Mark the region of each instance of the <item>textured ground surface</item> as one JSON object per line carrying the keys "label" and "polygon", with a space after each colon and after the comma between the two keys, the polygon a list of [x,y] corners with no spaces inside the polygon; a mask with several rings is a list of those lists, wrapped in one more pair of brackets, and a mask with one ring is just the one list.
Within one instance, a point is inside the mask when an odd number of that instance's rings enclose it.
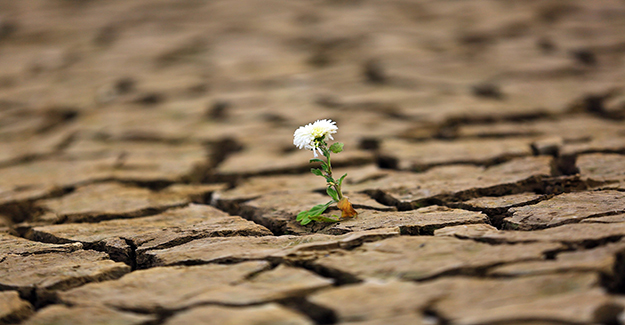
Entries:
{"label": "textured ground surface", "polygon": [[[315,0],[305,1],[97,0],[0,0],[0,323],[39,324],[530,324],[625,324],[625,25],[625,2],[614,0],[421,1]],[[323,180],[308,173],[311,153],[297,150],[291,143],[295,128],[323,117],[337,121],[345,151],[332,157],[337,173],[349,173],[344,187],[360,216],[339,223],[300,225],[294,220],[297,212],[325,201]]]}

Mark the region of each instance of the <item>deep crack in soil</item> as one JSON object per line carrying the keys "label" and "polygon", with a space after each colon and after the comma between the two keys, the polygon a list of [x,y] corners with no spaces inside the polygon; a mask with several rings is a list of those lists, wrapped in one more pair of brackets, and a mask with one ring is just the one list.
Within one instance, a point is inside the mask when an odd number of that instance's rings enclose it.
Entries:
{"label": "deep crack in soil", "polygon": [[[469,324],[545,323],[549,324],[623,324],[625,278],[625,107],[622,93],[624,4],[611,0],[557,2],[499,2],[324,1],[300,4],[279,0],[261,5],[247,0],[231,2],[167,1],[111,1],[19,2],[0,4],[0,180],[0,323],[29,324],[118,322],[125,324],[169,325],[179,323],[390,324],[394,323]],[[322,181],[309,174],[311,155],[292,146],[293,132],[298,126],[326,118],[338,122],[337,140],[345,143],[345,151],[332,157],[333,168],[348,175],[343,187],[360,216],[335,223],[298,224],[296,213],[328,200]],[[331,206],[324,216],[341,213]]]}

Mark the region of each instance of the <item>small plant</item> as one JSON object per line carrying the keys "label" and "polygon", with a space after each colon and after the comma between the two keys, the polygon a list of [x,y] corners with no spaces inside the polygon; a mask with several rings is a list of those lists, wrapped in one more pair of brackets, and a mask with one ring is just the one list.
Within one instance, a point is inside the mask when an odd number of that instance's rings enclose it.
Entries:
{"label": "small plant", "polygon": [[[326,193],[333,199],[327,203],[316,205],[309,210],[303,211],[297,214],[297,219],[302,225],[306,225],[313,221],[324,222],[339,222],[342,218],[355,217],[357,213],[352,206],[347,197],[343,195],[341,190],[342,184],[347,174],[342,175],[338,180],[333,177],[331,162],[331,153],[340,153],[343,149],[344,144],[339,142],[334,143],[328,147],[327,139],[334,140],[332,134],[336,133],[338,128],[333,120],[322,119],[298,128],[294,133],[294,145],[301,149],[313,150],[314,159],[310,159],[310,163],[320,163],[320,168],[312,168],[311,172],[318,176],[324,177],[327,183]],[[323,212],[333,203],[337,203],[337,207],[342,211],[341,217],[332,214],[331,218],[322,216]],[[327,159],[326,160],[320,159],[319,154]]]}

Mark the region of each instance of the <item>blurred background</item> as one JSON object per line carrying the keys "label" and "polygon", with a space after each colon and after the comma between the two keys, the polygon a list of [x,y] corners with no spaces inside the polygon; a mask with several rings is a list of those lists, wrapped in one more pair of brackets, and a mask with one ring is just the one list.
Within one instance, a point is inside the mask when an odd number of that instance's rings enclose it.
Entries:
{"label": "blurred background", "polygon": [[[112,178],[160,186],[179,181],[204,182],[228,180],[235,176],[307,171],[308,152],[298,151],[292,144],[292,133],[298,126],[324,118],[336,120],[340,129],[336,139],[346,143],[345,152],[337,156],[337,164],[360,165],[376,162],[380,167],[417,170],[439,163],[414,159],[434,156],[447,147],[415,147],[411,144],[480,138],[491,141],[479,147],[497,148],[494,156],[525,154],[514,151],[520,140],[524,150],[536,139],[557,134],[563,142],[589,141],[589,135],[579,131],[590,126],[593,138],[607,127],[588,120],[569,120],[554,131],[557,121],[580,114],[620,124],[625,101],[620,92],[625,78],[625,2],[621,0],[437,0],[305,0],[301,1],[199,0],[1,0],[0,5],[0,157],[4,196],[15,195],[48,184],[63,188],[98,178]],[[467,153],[444,163],[472,161]],[[463,146],[447,149],[460,152]]]}

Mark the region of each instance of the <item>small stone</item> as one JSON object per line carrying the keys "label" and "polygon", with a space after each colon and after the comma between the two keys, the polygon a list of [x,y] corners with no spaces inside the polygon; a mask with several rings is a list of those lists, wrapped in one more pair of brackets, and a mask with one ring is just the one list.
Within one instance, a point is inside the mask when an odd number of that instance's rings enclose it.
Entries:
{"label": "small stone", "polygon": [[78,325],[107,325],[111,324],[120,325],[141,325],[156,321],[156,317],[148,315],[143,315],[126,312],[117,311],[112,309],[101,307],[71,307],[60,305],[51,305],[40,310],[32,317],[22,324],[27,325],[44,325],[55,324]]}
{"label": "small stone", "polygon": [[33,312],[33,308],[30,303],[24,300],[20,299],[19,295],[17,291],[0,291],[0,324],[11,324],[18,323],[23,320],[29,317]]}
{"label": "small stone", "polygon": [[213,324],[252,325],[274,324],[295,325],[310,325],[314,324],[311,320],[306,317],[291,310],[274,303],[264,305],[242,308],[238,308],[218,306],[210,306],[193,308],[187,311],[178,313],[166,321],[163,325],[188,324],[206,325]]}

